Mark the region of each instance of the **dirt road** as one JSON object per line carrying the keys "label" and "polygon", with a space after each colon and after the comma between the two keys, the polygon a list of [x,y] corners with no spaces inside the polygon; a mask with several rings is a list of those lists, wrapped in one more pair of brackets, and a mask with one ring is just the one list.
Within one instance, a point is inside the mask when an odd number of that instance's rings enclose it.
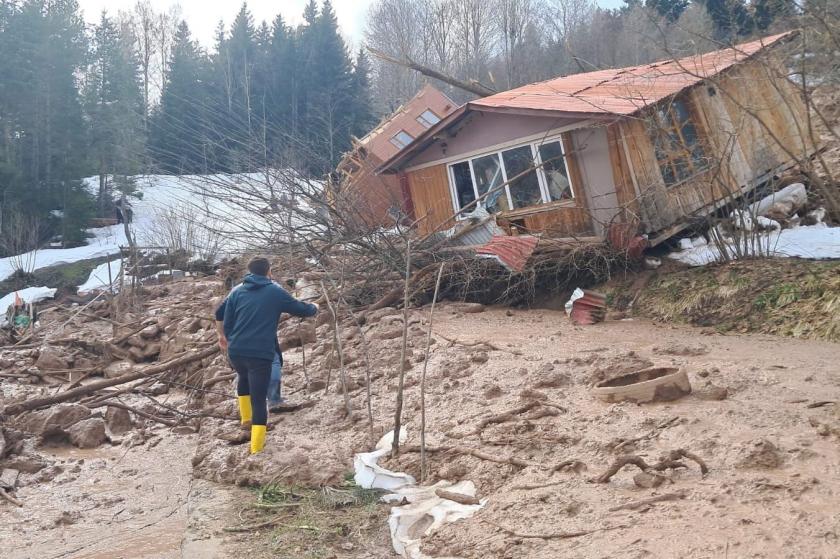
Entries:
{"label": "dirt road", "polygon": [[[473,446],[500,458],[518,457],[535,465],[524,468],[457,454],[432,454],[432,479],[472,479],[489,504],[472,518],[445,528],[427,539],[424,549],[429,555],[477,558],[634,557],[837,557],[840,535],[837,496],[840,491],[840,412],[836,404],[810,405],[840,398],[840,345],[763,336],[722,336],[696,328],[659,326],[634,319],[576,328],[560,312],[494,309],[466,315],[458,305],[440,305],[435,331],[462,344],[438,338],[429,361],[428,417],[430,446]],[[0,539],[5,542],[4,557],[132,558],[236,556],[247,544],[226,539],[219,529],[230,522],[231,500],[205,481],[191,480],[194,445],[223,445],[201,435],[174,435],[159,427],[160,443],[152,439],[131,449],[113,446],[82,457],[59,449],[62,471],[49,480],[19,488],[23,510],[0,504]],[[342,398],[333,390],[314,407],[288,415],[269,433],[266,457],[304,480],[346,474],[352,467],[352,452],[370,449],[366,422],[341,419]],[[680,366],[687,370],[696,393],[675,402],[644,405],[600,403],[589,396],[588,387],[594,380],[651,364]],[[632,482],[633,470],[622,470],[608,484],[591,483],[619,454],[634,453],[653,463],[663,452],[683,447],[704,458],[711,470],[703,477],[693,463],[656,489],[640,489]],[[419,384],[421,344],[415,340],[413,365],[407,376],[405,422],[413,445],[419,431]],[[395,381],[386,374],[373,381],[373,405],[377,435],[391,427]],[[246,546],[258,556],[271,556],[284,543],[265,530]],[[288,352],[286,385],[291,392],[303,384],[299,350]],[[668,493],[679,493],[684,497],[632,510],[611,511],[615,506]],[[480,429],[483,420],[536,400],[545,404]],[[386,466],[419,475],[418,454],[406,453]],[[190,486],[198,482],[214,506],[189,506]],[[551,471],[551,467],[566,460],[580,460],[587,471]],[[389,556],[388,545],[379,537],[376,549],[365,549],[365,556]],[[361,550],[336,547],[330,557],[360,557]],[[363,410],[364,389],[353,391],[354,409]],[[570,539],[561,535],[592,530],[596,532]],[[316,557],[308,549],[298,549],[295,557]],[[256,471],[261,464],[248,459],[249,469]]]}

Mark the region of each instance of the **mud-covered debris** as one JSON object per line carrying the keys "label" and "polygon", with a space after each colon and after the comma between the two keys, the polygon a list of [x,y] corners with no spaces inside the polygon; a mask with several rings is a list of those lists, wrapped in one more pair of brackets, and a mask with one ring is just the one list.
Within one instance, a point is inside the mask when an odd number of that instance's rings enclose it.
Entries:
{"label": "mud-covered debris", "polygon": [[67,431],[70,441],[76,446],[80,448],[95,448],[107,441],[106,424],[102,418],[91,418],[79,422],[70,427]]}

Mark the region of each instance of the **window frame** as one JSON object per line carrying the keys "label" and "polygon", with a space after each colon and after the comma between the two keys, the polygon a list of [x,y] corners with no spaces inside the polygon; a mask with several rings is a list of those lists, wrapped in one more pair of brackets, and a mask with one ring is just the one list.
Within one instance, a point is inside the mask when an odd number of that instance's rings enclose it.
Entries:
{"label": "window frame", "polygon": [[[509,212],[516,212],[547,205],[568,206],[577,204],[578,186],[571,170],[570,159],[565,133],[560,133],[545,138],[538,141],[524,142],[473,154],[468,157],[447,163],[447,177],[449,181],[450,192],[453,208],[459,220],[468,219],[468,215],[476,210],[474,205],[470,212],[460,213],[462,209],[458,198],[453,167],[466,161],[469,165],[473,189],[476,200],[480,196],[473,166],[474,160],[493,155],[497,157],[501,168],[505,194],[508,202]],[[523,147],[529,147],[537,176],[541,199],[540,204],[518,208],[514,206],[508,182],[509,178],[502,153]],[[551,200],[548,184],[539,147],[554,142],[559,142],[563,157],[563,162],[568,176],[571,198],[563,200]]]}
{"label": "window frame", "polygon": [[[401,150],[411,144],[416,138],[404,129],[400,129],[397,133],[392,136],[389,140],[391,144]],[[411,138],[409,142],[405,143],[398,137],[402,134],[404,134],[410,138]]]}
{"label": "window frame", "polygon": [[[426,129],[430,128],[442,120],[440,116],[434,111],[430,108],[427,108],[419,114],[419,115],[414,119]],[[431,113],[438,120],[433,123],[428,121],[424,116],[427,113]]]}
{"label": "window frame", "polygon": [[[697,118],[692,101],[681,95],[670,99],[664,104],[653,108],[650,115],[655,129],[649,134],[658,168],[666,189],[675,188],[698,177],[709,170],[710,165],[706,157],[707,150],[703,139],[702,128]],[[690,145],[685,138],[684,129],[687,124],[693,128],[696,139],[695,143]],[[680,121],[678,111],[675,107],[677,103],[681,104],[687,116],[686,120]],[[681,162],[690,172],[684,176],[678,172],[678,167]],[[666,141],[670,144],[667,150],[660,149],[659,145],[660,141]],[[666,167],[670,170],[670,174],[675,180],[667,181],[665,171]],[[698,162],[695,158],[695,153],[698,149],[702,160]],[[673,143],[677,145],[677,149],[672,148]],[[666,117],[668,122],[662,122]]]}

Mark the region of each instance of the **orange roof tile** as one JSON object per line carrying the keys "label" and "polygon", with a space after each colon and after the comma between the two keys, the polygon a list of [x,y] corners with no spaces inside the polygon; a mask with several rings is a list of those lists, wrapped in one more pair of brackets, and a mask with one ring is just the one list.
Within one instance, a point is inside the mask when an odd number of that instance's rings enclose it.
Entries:
{"label": "orange roof tile", "polygon": [[469,106],[475,109],[525,109],[581,113],[629,115],[644,107],[667,97],[718,73],[750,57],[762,49],[787,37],[795,32],[787,32],[704,54],[621,69],[603,70],[560,77],[524,86],[470,102]]}

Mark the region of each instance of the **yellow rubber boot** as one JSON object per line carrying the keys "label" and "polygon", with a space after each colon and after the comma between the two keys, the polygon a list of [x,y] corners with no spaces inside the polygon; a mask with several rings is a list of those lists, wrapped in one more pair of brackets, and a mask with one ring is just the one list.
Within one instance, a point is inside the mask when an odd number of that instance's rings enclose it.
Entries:
{"label": "yellow rubber boot", "polygon": [[251,400],[249,394],[244,396],[238,396],[238,400],[241,423],[243,425],[250,425],[252,420],[252,411]]}
{"label": "yellow rubber boot", "polygon": [[264,447],[266,435],[266,425],[252,425],[251,430],[250,453],[255,454],[262,451]]}

